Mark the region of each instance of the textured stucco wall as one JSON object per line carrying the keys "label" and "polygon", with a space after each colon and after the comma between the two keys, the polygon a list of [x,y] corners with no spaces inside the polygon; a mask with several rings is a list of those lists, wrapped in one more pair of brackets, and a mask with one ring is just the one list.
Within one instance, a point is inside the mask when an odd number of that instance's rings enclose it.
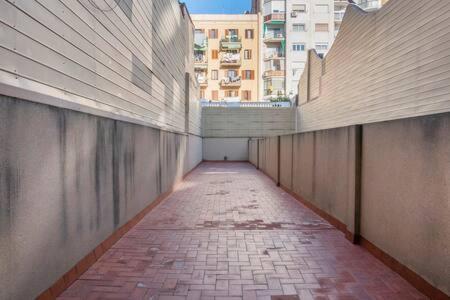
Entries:
{"label": "textured stucco wall", "polygon": [[187,136],[163,131],[147,127],[6,97],[1,97],[0,102],[0,273],[0,299],[31,299],[46,289],[119,227],[128,221],[181,178],[186,154]]}
{"label": "textured stucco wall", "polygon": [[362,212],[362,235],[377,246],[445,292],[450,295],[450,113],[446,114],[373,124],[364,126],[363,159]]}
{"label": "textured stucco wall", "polygon": [[253,164],[256,168],[258,165],[258,149],[257,145],[258,141],[257,139],[250,139],[249,142],[249,162]]}
{"label": "textured stucco wall", "polygon": [[315,132],[315,139],[314,178],[313,196],[310,200],[317,206],[345,224],[347,220],[348,204],[350,195],[348,187],[354,177],[350,168],[351,164],[350,160],[354,158],[347,155],[353,146],[349,142],[349,127],[340,128],[320,131]]}
{"label": "textured stucco wall", "polygon": [[223,161],[226,155],[228,161],[248,161],[249,157],[248,138],[203,138],[203,160],[216,161]]}
{"label": "textured stucco wall", "polygon": [[265,155],[264,159],[265,163],[263,168],[262,169],[263,171],[267,173],[269,177],[270,177],[277,182],[278,182],[278,137],[271,137],[263,140],[264,144],[265,151]]}
{"label": "textured stucco wall", "polygon": [[194,135],[190,135],[188,136],[187,145],[187,157],[185,161],[184,173],[188,172],[197,166],[203,159],[203,144],[202,137]]}
{"label": "textured stucco wall", "polygon": [[293,141],[293,135],[280,136],[280,184],[284,187],[292,190],[293,174],[292,175],[293,165],[293,147],[292,149]]}

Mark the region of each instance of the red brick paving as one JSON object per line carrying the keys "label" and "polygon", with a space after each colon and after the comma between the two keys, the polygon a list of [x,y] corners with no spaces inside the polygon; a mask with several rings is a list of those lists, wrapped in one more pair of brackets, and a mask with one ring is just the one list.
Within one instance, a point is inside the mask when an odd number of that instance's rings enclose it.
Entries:
{"label": "red brick paving", "polygon": [[178,300],[193,299],[271,299],[271,296],[298,295],[300,299],[424,299],[424,296],[362,248],[349,243],[341,233],[279,188],[268,178],[248,163],[202,163],[179,187],[172,195],[150,213],[111,248],[62,295],[60,299],[143,299]]}

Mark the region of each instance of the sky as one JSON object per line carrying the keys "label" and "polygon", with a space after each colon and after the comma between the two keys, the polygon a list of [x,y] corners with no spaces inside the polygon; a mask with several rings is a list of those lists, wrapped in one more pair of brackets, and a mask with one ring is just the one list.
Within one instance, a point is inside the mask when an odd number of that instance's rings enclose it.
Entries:
{"label": "sky", "polygon": [[183,0],[180,2],[185,2],[189,10],[190,14],[239,14],[244,13],[246,10],[251,11],[251,0]]}

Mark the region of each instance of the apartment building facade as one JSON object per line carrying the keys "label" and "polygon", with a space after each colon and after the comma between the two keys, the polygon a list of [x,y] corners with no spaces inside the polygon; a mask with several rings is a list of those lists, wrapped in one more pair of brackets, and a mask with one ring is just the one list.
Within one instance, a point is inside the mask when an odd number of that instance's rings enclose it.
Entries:
{"label": "apartment building facade", "polygon": [[263,83],[260,88],[260,92],[266,100],[281,97],[293,98],[298,92],[298,82],[307,62],[307,50],[314,48],[320,55],[325,55],[330,47],[335,37],[334,6],[334,0],[253,0],[252,11],[260,16],[260,47],[261,51],[260,66]]}
{"label": "apartment building facade", "polygon": [[258,88],[259,84],[259,50],[258,39],[259,33],[258,18],[256,14],[229,15],[191,14],[195,27],[195,41],[194,45],[195,65],[195,70],[200,87],[200,98],[213,101],[258,101],[260,97]]}

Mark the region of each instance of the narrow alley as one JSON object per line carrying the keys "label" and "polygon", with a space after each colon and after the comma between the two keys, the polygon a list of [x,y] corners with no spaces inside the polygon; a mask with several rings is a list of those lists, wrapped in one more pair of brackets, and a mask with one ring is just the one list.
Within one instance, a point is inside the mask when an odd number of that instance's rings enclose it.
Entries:
{"label": "narrow alley", "polygon": [[347,241],[343,234],[274,184],[271,180],[248,163],[212,163],[204,162],[187,177],[170,196],[148,214],[110,249],[69,288],[61,295],[60,299],[174,299],[271,299],[292,299],[283,295],[293,295],[293,299],[366,299],[420,299],[425,298],[412,286],[362,248]]}

